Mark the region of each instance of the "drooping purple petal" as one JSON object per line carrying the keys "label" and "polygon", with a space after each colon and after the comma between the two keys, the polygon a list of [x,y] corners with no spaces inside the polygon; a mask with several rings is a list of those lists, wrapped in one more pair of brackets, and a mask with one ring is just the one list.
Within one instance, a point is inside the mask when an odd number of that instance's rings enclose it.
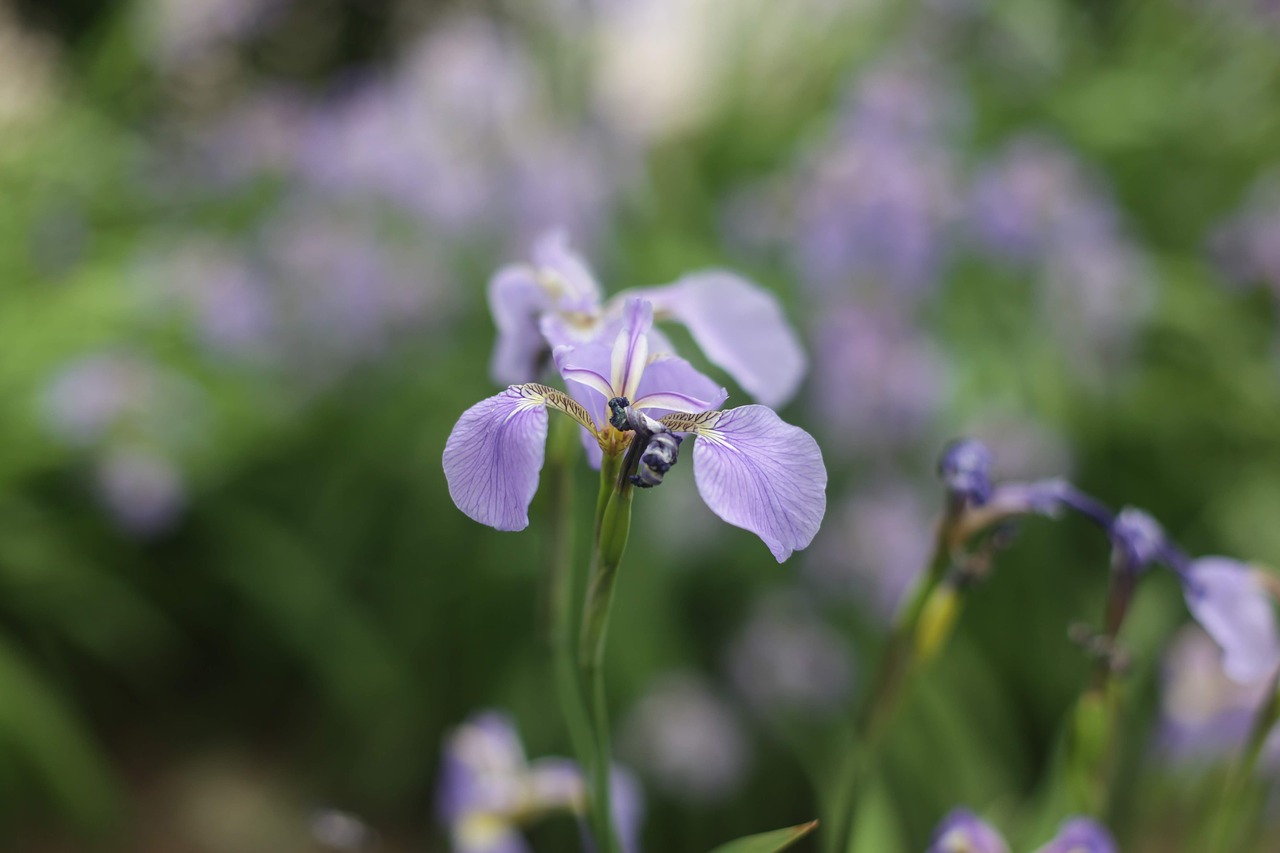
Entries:
{"label": "drooping purple petal", "polygon": [[1216,641],[1223,651],[1223,668],[1228,676],[1240,683],[1254,682],[1272,674],[1280,664],[1280,640],[1278,636],[1274,606],[1248,566],[1225,557],[1204,557],[1194,561],[1185,572],[1185,594],[1189,609],[1194,617]]}
{"label": "drooping purple petal", "polygon": [[939,825],[935,831],[930,846],[925,853],[1008,853],[1009,848],[1004,840],[996,830],[968,809],[954,809]]}
{"label": "drooping purple petal", "polygon": [[499,530],[514,531],[528,526],[528,507],[537,489],[539,473],[543,465],[548,425],[546,406],[539,398],[522,393],[520,386],[512,386],[501,393],[477,403],[465,412],[452,430],[443,452],[443,465],[451,498],[468,517]]}
{"label": "drooping purple petal", "polygon": [[539,356],[549,348],[539,327],[539,315],[552,307],[551,297],[537,280],[535,269],[525,265],[508,265],[498,270],[490,280],[488,290],[488,301],[498,334],[491,360],[490,373],[496,383],[518,383],[531,381],[537,378]]}
{"label": "drooping purple petal", "polygon": [[722,368],[750,394],[766,406],[777,407],[789,401],[799,386],[807,366],[806,356],[777,299],[770,292],[731,272],[719,269],[686,275],[668,287],[647,289],[641,293],[653,302],[658,319],[671,318],[685,325],[698,346],[712,363]]}
{"label": "drooping purple petal", "polygon": [[1117,849],[1114,839],[1106,828],[1092,819],[1080,817],[1067,820],[1061,826],[1057,835],[1049,842],[1034,853],[1116,853]]}
{"label": "drooping purple petal", "polygon": [[825,512],[827,475],[818,444],[806,431],[785,423],[768,407],[753,405],[725,411],[698,430],[693,454],[695,481],[703,500],[721,519],[759,535],[779,562],[786,560],[794,550],[804,549],[816,535]]}

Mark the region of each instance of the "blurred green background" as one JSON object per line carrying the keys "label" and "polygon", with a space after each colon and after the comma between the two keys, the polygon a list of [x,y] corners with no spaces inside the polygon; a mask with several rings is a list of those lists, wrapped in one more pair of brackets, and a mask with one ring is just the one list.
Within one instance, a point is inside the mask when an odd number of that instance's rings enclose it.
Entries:
{"label": "blurred green background", "polygon": [[[464,408],[491,393],[486,279],[550,228],[566,229],[609,293],[717,265],[743,272],[781,296],[813,362],[804,391],[782,414],[817,435],[831,474],[827,523],[812,547],[778,567],[758,540],[713,518],[681,469],[640,497],[612,629],[608,678],[621,760],[636,769],[647,793],[646,850],[691,851],[817,815],[809,767],[853,713],[893,606],[923,559],[940,497],[931,468],[946,439],[973,434],[989,442],[1004,477],[1065,475],[1109,504],[1147,508],[1187,550],[1280,564],[1280,421],[1275,298],[1280,278],[1280,10],[1267,1],[895,0],[572,0],[466,3],[360,0],[0,0],[0,834],[5,849],[182,851],[447,850],[432,807],[442,737],[474,711],[500,707],[516,718],[530,755],[569,754],[543,638],[548,499],[537,497],[528,531],[498,534],[453,508],[439,464],[446,435]],[[1018,850],[1045,839],[1026,819],[1089,661],[1066,637],[1071,622],[1100,620],[1109,546],[1098,531],[1069,520],[1030,522],[971,600],[956,638],[904,712],[879,813],[884,835],[918,851],[943,813],[962,803],[997,817]],[[1126,851],[1176,850],[1213,800],[1212,767],[1226,747],[1195,729],[1232,704],[1208,674],[1170,691],[1169,638],[1187,618],[1175,579],[1157,573],[1142,585],[1126,639],[1134,657],[1124,779],[1110,821]],[[368,831],[350,844],[322,829],[327,808],[357,815]],[[535,850],[573,849],[568,822],[532,829]],[[595,484],[583,463],[577,498],[584,515]]]}

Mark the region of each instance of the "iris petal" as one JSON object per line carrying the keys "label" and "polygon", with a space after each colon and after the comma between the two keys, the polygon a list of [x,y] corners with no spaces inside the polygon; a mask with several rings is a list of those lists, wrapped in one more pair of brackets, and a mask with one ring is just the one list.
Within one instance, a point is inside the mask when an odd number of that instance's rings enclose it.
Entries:
{"label": "iris petal", "polygon": [[669,286],[642,290],[638,293],[651,300],[660,317],[667,316],[685,325],[698,346],[710,361],[723,369],[754,398],[766,405],[777,407],[789,401],[798,388],[807,367],[805,352],[773,294],[738,275],[723,270],[711,270],[685,276]]}
{"label": "iris petal", "polygon": [[763,406],[751,405],[718,413],[696,429],[697,438],[693,451],[695,482],[704,501],[724,521],[758,534],[779,562],[786,560],[794,550],[806,548],[818,531],[825,511],[827,474],[817,442],[805,431],[782,421],[773,411]]}
{"label": "iris petal", "polygon": [[522,264],[502,267],[489,281],[488,300],[498,333],[490,365],[491,376],[497,383],[516,383],[530,381],[537,377],[539,357],[549,348],[539,327],[539,315],[553,307],[550,297],[538,282],[533,269]]}
{"label": "iris petal", "polygon": [[548,416],[545,403],[539,396],[522,393],[520,386],[512,386],[501,393],[477,403],[463,414],[451,432],[443,453],[443,466],[451,497],[460,510],[470,518],[499,530],[512,531],[524,529],[528,524],[528,507],[537,489],[539,473],[544,461]]}
{"label": "iris petal", "polygon": [[1273,605],[1247,565],[1222,557],[1206,557],[1195,560],[1187,570],[1185,594],[1191,613],[1223,650],[1223,670],[1230,678],[1241,683],[1255,682],[1272,674],[1280,663],[1280,644]]}

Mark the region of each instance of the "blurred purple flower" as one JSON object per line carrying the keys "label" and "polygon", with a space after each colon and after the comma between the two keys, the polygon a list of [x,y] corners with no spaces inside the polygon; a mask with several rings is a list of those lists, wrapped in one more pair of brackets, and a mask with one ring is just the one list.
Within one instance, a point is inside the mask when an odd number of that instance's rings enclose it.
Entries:
{"label": "blurred purple flower", "polygon": [[940,83],[936,69],[902,63],[879,66],[859,78],[832,137],[810,157],[803,170],[796,202],[794,245],[797,265],[809,283],[824,293],[843,293],[852,285],[900,297],[917,297],[937,280],[945,251],[945,230],[955,202],[954,168],[945,137],[956,109],[954,99]]}
{"label": "blurred purple flower", "polygon": [[1109,831],[1094,820],[1082,817],[1068,819],[1063,823],[1054,839],[1036,850],[1035,853],[1117,853],[1117,847]]}
{"label": "blurred purple flower", "polygon": [[813,361],[812,404],[830,438],[829,447],[848,454],[902,446],[919,438],[944,406],[949,384],[945,359],[928,338],[897,312],[853,306],[823,311],[815,332],[815,357]]}
{"label": "blurred purple flower", "polygon": [[[1265,677],[1249,682],[1242,682],[1224,673],[1222,647],[1199,625],[1187,625],[1180,629],[1166,649],[1162,666],[1161,721],[1157,738],[1157,749],[1168,759],[1182,764],[1221,761],[1232,755],[1243,745],[1256,715],[1270,692],[1271,681]],[[1280,733],[1275,733],[1266,741],[1265,763],[1273,769],[1280,760]]]}
{"label": "blurred purple flower", "polygon": [[727,651],[728,671],[735,688],[757,712],[764,713],[832,715],[841,708],[850,693],[854,677],[854,664],[843,636],[822,622],[819,616],[802,602],[788,596],[774,596],[758,604]]}
{"label": "blurred purple flower", "polygon": [[1133,507],[1124,507],[1115,517],[1110,526],[1109,535],[1122,560],[1122,567],[1129,571],[1140,571],[1164,557],[1168,548],[1168,541],[1160,524],[1148,513]]}
{"label": "blurred purple flower", "polygon": [[1008,853],[1009,849],[1001,835],[989,824],[967,809],[956,809],[947,815],[935,830],[929,847],[925,853]]}
{"label": "blurred purple flower", "polygon": [[977,245],[995,257],[1011,263],[1041,270],[1045,277],[1042,309],[1075,357],[1070,362],[1082,371],[1104,366],[1128,344],[1133,327],[1148,314],[1152,299],[1150,275],[1145,258],[1123,231],[1120,214],[1101,177],[1089,172],[1072,151],[1051,138],[1028,133],[1014,138],[976,176],[969,197],[969,222]]}
{"label": "blurred purple flower", "polygon": [[199,433],[202,421],[203,403],[198,388],[188,380],[146,358],[126,352],[101,352],[73,360],[50,379],[41,399],[43,418],[53,434],[70,446],[85,447],[120,439],[126,439],[171,448],[187,445]]}
{"label": "blurred purple flower", "polygon": [[815,541],[813,553],[806,565],[807,573],[822,591],[865,604],[869,613],[887,623],[924,567],[930,551],[933,511],[907,482],[887,481],[860,487],[841,507],[834,522],[826,524]]}
{"label": "blurred purple flower", "polygon": [[1184,576],[1184,589],[1189,611],[1223,649],[1223,670],[1231,678],[1243,684],[1273,676],[1280,664],[1280,638],[1277,631],[1275,605],[1248,565],[1223,557],[1202,557],[1191,562]]}
{"label": "blurred purple flower", "polygon": [[[516,385],[469,408],[454,427],[444,449],[443,466],[453,501],[467,516],[500,530],[519,530],[528,525],[528,506],[537,488],[547,433],[548,407],[574,417],[601,452],[617,454],[642,437],[640,425],[616,426],[615,402],[645,424],[646,442],[659,432],[696,436],[693,453],[694,478],[703,500],[721,519],[759,535],[779,562],[808,545],[819,528],[825,509],[826,472],[817,443],[806,432],[783,422],[771,409],[756,405],[714,412],[727,393],[681,358],[649,349],[654,307],[645,299],[628,299],[622,324],[610,346],[604,339],[555,349],[555,363],[576,400],[557,390],[534,384]],[[659,424],[644,412],[672,412]]]}
{"label": "blurred purple flower", "polygon": [[716,696],[704,680],[690,674],[673,674],[662,678],[636,705],[622,724],[620,746],[622,754],[631,756],[631,762],[652,777],[668,794],[683,800],[707,802],[724,800],[740,787],[748,760],[747,742],[732,709]]}
{"label": "blurred purple flower", "polygon": [[1222,271],[1232,282],[1241,285],[1261,284],[1270,287],[1274,294],[1280,295],[1280,172],[1273,172],[1264,175],[1255,181],[1238,210],[1216,226],[1209,239],[1210,255]]}
{"label": "blurred purple flower", "polygon": [[154,63],[167,71],[200,62],[219,49],[234,45],[258,32],[288,0],[150,0],[139,5],[136,23],[143,46]]}
{"label": "blurred purple flower", "polygon": [[[586,788],[576,765],[564,759],[551,757],[528,762],[519,738],[509,717],[496,712],[483,712],[472,717],[448,735],[444,746],[436,814],[449,830],[454,853],[527,853],[530,849],[519,829],[557,811],[583,816],[586,805]],[[629,773],[615,766],[611,780],[614,819],[624,851],[634,853],[638,850],[639,829],[643,814],[642,792]]]}
{"label": "blurred purple flower", "polygon": [[96,487],[99,498],[119,526],[128,533],[145,537],[157,535],[170,528],[185,508],[187,500],[185,486],[181,473],[167,458],[154,452],[139,448],[121,447],[110,450],[97,464]]}

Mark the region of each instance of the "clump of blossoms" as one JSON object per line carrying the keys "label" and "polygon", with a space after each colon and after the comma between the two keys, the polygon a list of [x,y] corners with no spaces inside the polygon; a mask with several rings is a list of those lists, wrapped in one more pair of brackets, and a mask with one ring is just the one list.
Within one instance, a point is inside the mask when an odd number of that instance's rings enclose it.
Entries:
{"label": "clump of blossoms", "polygon": [[[781,402],[792,395],[804,369],[804,356],[773,297],[733,274],[718,271],[687,276],[670,286],[631,291],[605,303],[588,268],[556,234],[535,246],[535,263],[500,269],[488,291],[499,334],[491,369],[500,380],[520,382],[466,410],[456,424],[444,447],[443,467],[451,497],[465,515],[498,530],[523,530],[546,457],[550,410],[568,415],[581,429],[589,457],[602,471],[595,517],[595,552],[578,631],[567,621],[578,580],[559,557],[551,575],[557,684],[561,705],[581,763],[592,769],[589,802],[594,849],[607,853],[620,850],[611,807],[610,742],[603,677],[605,639],[618,569],[627,543],[634,490],[658,487],[679,460],[683,443],[693,438],[693,475],[701,497],[719,518],[759,535],[779,563],[811,543],[825,514],[827,473],[816,440],[762,404],[721,410],[728,392],[675,353],[669,341],[654,328],[655,317],[682,321],[710,360],[724,368],[757,399]],[[565,390],[532,381],[542,369],[554,365]],[[570,649],[577,639],[576,670]]]}

